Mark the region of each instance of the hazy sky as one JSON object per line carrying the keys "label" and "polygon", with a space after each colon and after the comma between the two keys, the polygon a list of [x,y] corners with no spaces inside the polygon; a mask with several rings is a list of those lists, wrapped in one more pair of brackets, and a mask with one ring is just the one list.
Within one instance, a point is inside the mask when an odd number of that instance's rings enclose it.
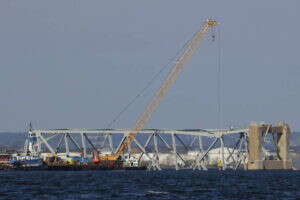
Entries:
{"label": "hazy sky", "polygon": [[[212,16],[221,21],[222,72],[221,79],[222,126],[248,126],[251,121],[262,121],[276,123],[280,120],[284,120],[291,125],[293,130],[300,130],[300,25],[300,1],[132,1],[25,1],[1,0],[0,5],[0,95],[0,131],[17,131],[24,130],[27,123],[31,120],[36,128],[107,128],[107,125],[129,101],[143,89],[147,83],[176,53],[184,43],[198,29],[205,18]],[[218,128],[217,95],[217,44],[207,41],[201,45],[200,50],[193,58],[151,119],[147,127],[158,128]],[[153,89],[159,86],[163,74],[148,91],[114,124],[113,128],[131,128],[151,97]]]}

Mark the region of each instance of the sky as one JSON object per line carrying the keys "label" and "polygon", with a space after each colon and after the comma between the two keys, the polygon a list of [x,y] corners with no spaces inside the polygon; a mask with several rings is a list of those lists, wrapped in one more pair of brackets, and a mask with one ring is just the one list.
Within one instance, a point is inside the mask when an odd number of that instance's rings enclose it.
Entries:
{"label": "sky", "polygon": [[[288,123],[294,131],[300,131],[300,60],[299,55],[300,38],[299,14],[300,1],[295,1],[176,1],[101,1],[97,0],[81,1],[30,1],[1,0],[0,5],[0,95],[0,131],[23,131],[31,120],[35,128],[128,128],[133,127],[140,114],[151,99],[154,90],[158,88],[167,72],[163,72],[157,79],[111,127],[107,126],[118,114],[176,54],[186,41],[198,30],[205,19],[213,17],[220,22],[220,48],[217,44],[218,39],[214,42],[208,39],[201,44],[198,52],[192,58],[174,86],[169,91],[158,109],[153,115],[146,127],[151,128],[206,128],[247,127],[253,121],[277,124],[279,120]],[[219,55],[221,60],[221,73],[217,72]],[[218,79],[222,85],[218,93]],[[221,112],[217,112],[220,99]]]}

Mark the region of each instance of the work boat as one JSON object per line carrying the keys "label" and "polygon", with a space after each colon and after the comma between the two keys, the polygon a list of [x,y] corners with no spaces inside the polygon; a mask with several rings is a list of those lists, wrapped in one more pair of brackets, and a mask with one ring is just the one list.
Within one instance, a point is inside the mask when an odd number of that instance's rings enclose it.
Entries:
{"label": "work boat", "polygon": [[11,164],[15,167],[28,168],[41,167],[43,165],[43,161],[40,157],[33,155],[16,155],[15,157],[14,155],[10,161],[10,165]]}

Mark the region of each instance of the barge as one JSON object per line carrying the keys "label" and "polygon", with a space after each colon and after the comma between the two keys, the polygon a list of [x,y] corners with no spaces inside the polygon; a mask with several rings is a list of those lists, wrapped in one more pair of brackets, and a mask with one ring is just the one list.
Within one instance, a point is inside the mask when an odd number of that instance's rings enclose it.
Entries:
{"label": "barge", "polygon": [[7,163],[5,167],[0,168],[6,170],[23,170],[27,171],[36,170],[51,170],[74,171],[99,170],[145,170],[148,168],[145,166],[138,165],[136,161],[130,156],[126,157],[126,160],[121,159],[115,160],[117,161],[107,159],[103,160],[99,159],[92,159],[91,157],[87,158],[79,157],[71,157],[67,159],[62,159],[55,154],[48,154],[44,161],[40,156],[36,155],[12,155],[8,165]]}

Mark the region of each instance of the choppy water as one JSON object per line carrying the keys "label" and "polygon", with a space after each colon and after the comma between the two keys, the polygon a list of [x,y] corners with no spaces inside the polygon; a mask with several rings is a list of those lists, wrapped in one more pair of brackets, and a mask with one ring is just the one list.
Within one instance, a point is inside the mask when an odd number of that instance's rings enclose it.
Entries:
{"label": "choppy water", "polygon": [[207,171],[201,171],[183,170],[179,171],[169,170],[163,171],[70,171],[0,171],[0,198],[3,199],[125,199],[218,199],[300,199],[300,172],[294,171]]}

